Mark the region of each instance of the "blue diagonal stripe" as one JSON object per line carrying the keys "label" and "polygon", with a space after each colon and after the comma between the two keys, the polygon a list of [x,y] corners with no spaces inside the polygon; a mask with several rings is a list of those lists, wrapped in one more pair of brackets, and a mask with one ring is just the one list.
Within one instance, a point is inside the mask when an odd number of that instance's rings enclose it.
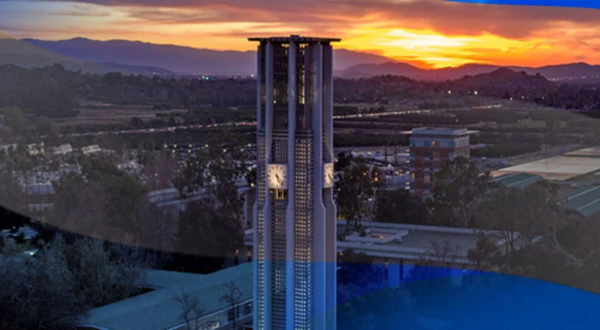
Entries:
{"label": "blue diagonal stripe", "polygon": [[512,5],[535,6],[569,7],[580,8],[600,9],[600,1],[596,0],[447,0],[453,2],[474,3],[481,4],[504,5]]}

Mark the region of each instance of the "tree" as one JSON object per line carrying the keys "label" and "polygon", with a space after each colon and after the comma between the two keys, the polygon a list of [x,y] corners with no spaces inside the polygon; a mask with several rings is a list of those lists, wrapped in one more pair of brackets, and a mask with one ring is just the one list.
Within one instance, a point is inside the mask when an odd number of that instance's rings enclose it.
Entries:
{"label": "tree", "polygon": [[199,324],[199,319],[202,315],[204,311],[202,307],[198,298],[190,295],[185,292],[182,292],[173,299],[177,302],[181,308],[180,317],[186,325],[186,330],[196,330],[201,329],[201,324]]}
{"label": "tree", "polygon": [[5,169],[0,169],[0,231],[5,230],[11,230],[22,226],[26,223],[28,219],[20,214],[25,211],[25,199],[20,185],[12,174]]}
{"label": "tree", "polygon": [[174,181],[174,185],[184,197],[190,194],[201,193],[217,208],[224,208],[227,212],[239,213],[240,201],[239,196],[232,195],[231,191],[237,191],[235,184],[236,179],[243,178],[247,172],[248,160],[243,148],[243,144],[238,137],[224,133],[211,136],[206,147],[199,150],[186,161]]}
{"label": "tree", "polygon": [[202,272],[208,272],[220,269],[223,259],[230,256],[234,255],[235,251],[243,246],[243,230],[241,222],[238,218],[231,217],[217,209],[211,204],[205,201],[199,201],[190,204],[180,215],[178,222],[176,244],[176,251],[188,256],[183,263],[193,268],[186,271],[196,270]]}
{"label": "tree", "polygon": [[343,152],[339,152],[337,162],[335,162],[335,171],[341,171],[345,169],[347,167],[351,165],[354,158],[352,154],[351,153],[347,155],[347,154]]}
{"label": "tree", "polygon": [[377,201],[375,219],[379,222],[395,223],[414,224],[425,225],[429,220],[429,212],[421,200],[413,196],[407,191],[403,189],[398,189],[396,190],[380,190],[377,194]]}
{"label": "tree", "polygon": [[339,209],[339,213],[347,219],[348,227],[358,231],[361,227],[361,222],[364,220],[372,221],[372,217],[368,217],[370,209],[370,204],[374,202],[374,198],[378,188],[383,184],[380,178],[379,171],[377,167],[372,168],[363,163],[356,163],[346,168],[344,172],[338,175],[338,180],[335,185],[336,199]]}
{"label": "tree", "polygon": [[11,128],[14,132],[18,134],[23,132],[23,130],[25,123],[22,113],[21,109],[18,107],[10,107],[4,109],[4,121],[7,126]]}
{"label": "tree", "polygon": [[105,239],[115,242],[132,244],[135,240],[138,229],[135,217],[138,213],[140,205],[145,201],[146,189],[138,177],[127,173],[117,168],[113,161],[103,156],[89,157],[82,163],[82,174],[71,174],[62,176],[59,181],[55,183],[56,200],[49,218],[50,223],[63,229],[82,234],[91,237]]}
{"label": "tree", "polygon": [[254,187],[256,185],[257,181],[257,168],[255,167],[253,167],[246,175],[245,177],[247,182],[250,187]]}
{"label": "tree", "polygon": [[130,121],[130,125],[134,128],[143,128],[144,126],[144,121],[139,117],[131,117]]}
{"label": "tree", "polygon": [[232,325],[231,328],[233,330],[238,330],[237,324],[237,320],[239,313],[239,305],[242,300],[242,292],[232,280],[222,286],[225,291],[225,293],[221,296],[220,300],[228,306],[228,318]]}
{"label": "tree", "polygon": [[[598,228],[591,219],[584,219],[574,215],[565,214],[564,203],[557,195],[557,187],[545,181],[539,181],[523,189],[499,187],[486,196],[486,200],[481,204],[477,213],[477,227],[495,230],[480,237],[475,248],[469,251],[468,257],[479,266],[515,275],[532,277],[543,280],[594,290],[598,290],[598,286],[593,283],[600,273],[595,265],[598,260]],[[504,251],[498,251],[495,242],[501,239],[505,245]]]}
{"label": "tree", "polygon": [[147,200],[140,203],[133,215],[134,238],[133,245],[153,250],[160,254],[175,251],[175,246],[177,235],[178,224],[177,213],[173,209],[166,207],[160,207]]}
{"label": "tree", "polygon": [[170,188],[175,174],[177,170],[177,161],[172,154],[165,152],[143,152],[144,155],[149,154],[140,163],[143,167],[142,174],[144,175],[146,183],[149,189],[154,190],[165,189]]}
{"label": "tree", "polygon": [[47,144],[51,146],[59,143],[59,136],[60,136],[58,128],[54,122],[47,118],[43,118],[36,123],[36,130],[37,134],[41,137],[45,137]]}
{"label": "tree", "polygon": [[460,227],[467,227],[472,226],[474,213],[478,205],[492,186],[488,173],[483,174],[478,171],[475,165],[471,164],[467,158],[459,157],[448,163],[443,168],[436,176],[432,200],[429,200],[436,222],[440,224],[448,224]]}
{"label": "tree", "polygon": [[500,186],[487,195],[484,201],[479,205],[476,218],[477,228],[482,229],[494,230],[499,237],[505,242],[505,253],[510,253],[516,250],[515,242],[518,238],[520,245],[531,246],[537,238],[546,236],[552,239],[560,247],[557,235],[559,230],[566,224],[563,212],[556,194],[556,187],[543,181],[522,189],[516,188],[508,188]]}
{"label": "tree", "polygon": [[101,241],[88,239],[77,239],[69,250],[68,259],[69,267],[75,270],[75,282],[89,305],[94,307],[103,305],[128,298],[138,292],[143,274],[143,265],[138,256],[130,254],[124,251],[116,251],[112,253]]}
{"label": "tree", "polygon": [[0,267],[0,318],[0,328],[9,330],[26,329],[63,329],[72,327],[77,319],[83,315],[86,305],[84,298],[76,284],[74,271],[69,267],[65,249],[61,246],[62,242],[57,242],[40,251],[35,258],[28,256],[8,241],[2,252],[2,267]]}
{"label": "tree", "polygon": [[70,245],[59,235],[49,243],[45,244],[34,257],[24,253],[9,240],[2,252],[2,266],[0,272],[0,329],[62,329],[71,328],[88,309],[127,298],[138,292],[140,287],[140,281],[143,277],[142,262],[137,255],[118,249],[110,249],[101,242],[87,239],[79,239]]}
{"label": "tree", "polygon": [[516,188],[506,188],[502,186],[488,195],[485,201],[478,206],[477,215],[477,229],[495,230],[496,239],[503,239],[505,249],[504,253],[510,253],[515,251],[515,241],[519,236],[519,226],[525,221],[530,220],[522,217],[527,207],[526,202],[522,199],[523,195],[523,190]]}
{"label": "tree", "polygon": [[242,179],[247,174],[248,156],[243,150],[243,145],[237,137],[225,134],[211,137],[207,147],[199,150],[187,160],[179,172],[174,182],[183,199],[195,195],[196,201],[190,203],[180,217],[178,226],[177,245],[178,252],[197,257],[205,257],[221,259],[233,255],[237,249],[243,245],[242,209],[243,200],[238,191],[235,180]]}
{"label": "tree", "polygon": [[498,256],[498,250],[496,245],[490,238],[485,235],[481,235],[478,239],[475,247],[469,250],[467,255],[468,259],[476,264],[476,266],[481,267],[490,264],[494,258]]}

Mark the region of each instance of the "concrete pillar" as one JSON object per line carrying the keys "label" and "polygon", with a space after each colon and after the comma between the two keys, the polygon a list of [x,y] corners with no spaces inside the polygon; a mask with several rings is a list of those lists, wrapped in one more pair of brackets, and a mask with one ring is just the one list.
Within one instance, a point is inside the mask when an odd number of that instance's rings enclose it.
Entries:
{"label": "concrete pillar", "polygon": [[[265,291],[264,300],[265,330],[270,330],[272,327],[270,314],[272,316],[272,276],[271,272],[272,266],[272,251],[271,247],[272,237],[272,221],[271,217],[272,199],[272,195],[267,193],[265,198],[264,217],[264,251],[265,255],[264,259],[264,289]],[[266,45],[266,80],[265,129],[265,162],[264,167],[272,161],[272,141],[273,119],[273,82],[274,78],[273,71],[273,51],[273,44],[269,41]]]}
{"label": "concrete pillar", "polygon": [[287,182],[288,186],[288,204],[286,212],[286,224],[287,232],[286,253],[287,257],[286,270],[286,329],[290,330],[294,330],[295,326],[295,276],[294,267],[296,262],[295,257],[295,183],[295,160],[296,126],[297,115],[296,110],[296,56],[297,46],[295,42],[291,40],[288,50],[288,178]]}
{"label": "concrete pillar", "polygon": [[310,46],[314,69],[315,83],[311,92],[313,95],[312,113],[313,125],[313,147],[314,153],[313,157],[314,191],[313,201],[314,209],[314,239],[315,245],[314,274],[314,330],[326,330],[326,292],[327,288],[326,277],[326,214],[325,207],[323,203],[323,174],[324,170],[323,159],[323,92],[322,88],[323,82],[323,50],[321,44],[317,43]]}

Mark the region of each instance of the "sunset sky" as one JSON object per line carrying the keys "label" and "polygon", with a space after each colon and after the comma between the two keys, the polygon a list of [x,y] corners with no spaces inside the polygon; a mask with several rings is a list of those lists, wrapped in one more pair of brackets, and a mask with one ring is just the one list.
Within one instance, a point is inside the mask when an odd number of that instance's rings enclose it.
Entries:
{"label": "sunset sky", "polygon": [[444,67],[476,62],[509,65],[538,66],[574,62],[600,63],[600,10],[540,7],[467,4],[437,0],[142,0],[35,1],[0,1],[0,31],[16,38],[66,39],[80,36],[99,40],[122,39],[223,50],[254,50],[255,44],[246,41],[246,37],[295,34],[340,37],[344,40],[338,47],[375,53],[423,67]]}

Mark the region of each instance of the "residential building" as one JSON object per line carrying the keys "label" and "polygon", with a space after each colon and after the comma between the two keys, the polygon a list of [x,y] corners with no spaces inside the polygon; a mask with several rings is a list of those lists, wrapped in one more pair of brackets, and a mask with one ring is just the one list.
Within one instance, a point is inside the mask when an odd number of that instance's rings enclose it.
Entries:
{"label": "residential building", "polygon": [[12,150],[13,151],[17,149],[17,144],[8,144],[6,145],[0,146],[0,151],[3,151],[7,153]]}
{"label": "residential building", "polygon": [[38,144],[30,144],[26,146],[28,154],[32,156],[37,155],[43,154],[44,152],[44,143],[42,142]]}
{"label": "residential building", "polygon": [[255,306],[254,315],[254,330],[302,329],[336,329],[336,208],[333,198],[333,73],[332,42],[341,41],[336,39],[291,36],[289,37],[252,38],[248,40],[259,42],[257,57],[257,146],[257,200],[254,225]]}
{"label": "residential building", "polygon": [[87,155],[99,152],[103,150],[97,145],[91,145],[89,146],[83,147],[81,148],[81,152],[85,155]]}
{"label": "residential building", "polygon": [[440,171],[446,162],[451,161],[458,157],[470,158],[470,135],[477,132],[468,130],[464,128],[417,128],[403,134],[410,134],[410,170],[412,179],[411,192],[422,197],[429,196],[433,190],[436,173]]}
{"label": "residential building", "polygon": [[63,156],[67,154],[72,152],[73,150],[70,144],[63,144],[61,145],[53,148],[53,155],[56,156]]}

